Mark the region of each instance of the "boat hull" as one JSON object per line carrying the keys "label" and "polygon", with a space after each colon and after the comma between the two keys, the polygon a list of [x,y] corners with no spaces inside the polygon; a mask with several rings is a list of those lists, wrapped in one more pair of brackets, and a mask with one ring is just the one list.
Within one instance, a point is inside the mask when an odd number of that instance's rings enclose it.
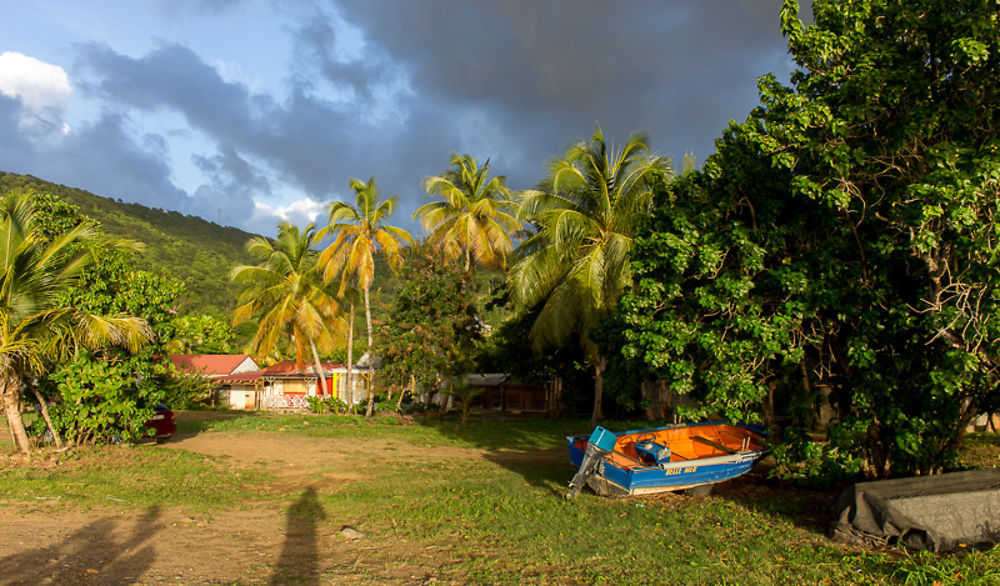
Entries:
{"label": "boat hull", "polygon": [[[735,478],[749,471],[766,453],[762,445],[763,431],[756,426],[730,425],[715,423],[706,423],[622,432],[615,434],[618,439],[616,448],[599,462],[588,476],[587,483],[598,494],[609,496],[629,496],[690,489],[714,484]],[[739,449],[730,441],[731,447],[710,440],[706,442],[718,447],[699,457],[682,458],[679,454],[657,463],[645,462],[629,457],[628,440],[665,432],[670,436],[702,438],[699,434],[710,430],[714,432],[723,429],[726,438],[747,438],[739,444]],[[569,457],[572,464],[578,469],[583,461],[589,435],[568,436]],[[727,447],[733,452],[728,454]]]}

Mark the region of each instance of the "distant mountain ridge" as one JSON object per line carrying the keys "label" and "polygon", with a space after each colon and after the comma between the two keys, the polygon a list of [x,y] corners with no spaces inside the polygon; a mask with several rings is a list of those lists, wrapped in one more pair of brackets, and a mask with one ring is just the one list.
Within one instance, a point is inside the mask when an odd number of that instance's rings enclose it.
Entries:
{"label": "distant mountain ridge", "polygon": [[229,281],[230,270],[238,264],[248,264],[254,261],[245,251],[245,243],[255,235],[236,228],[221,226],[202,218],[107,198],[79,189],[53,183],[31,176],[0,171],[0,195],[19,187],[54,195],[78,207],[83,214],[98,221],[107,235],[142,242],[146,249],[136,257],[137,267],[185,282],[187,293],[181,304],[183,310],[226,316],[234,309],[239,287]]}

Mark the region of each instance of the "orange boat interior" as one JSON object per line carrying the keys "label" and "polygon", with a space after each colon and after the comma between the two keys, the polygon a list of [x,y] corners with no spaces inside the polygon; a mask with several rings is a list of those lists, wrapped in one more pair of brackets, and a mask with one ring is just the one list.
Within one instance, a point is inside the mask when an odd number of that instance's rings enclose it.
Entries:
{"label": "orange boat interior", "polygon": [[[712,425],[687,426],[668,429],[660,429],[619,435],[614,450],[608,457],[613,464],[622,468],[632,468],[652,465],[665,462],[678,462],[729,455],[741,452],[763,450],[762,437],[751,430],[724,424]],[[650,440],[657,445],[669,448],[669,461],[664,457],[658,460],[650,458],[648,451],[642,449],[643,445],[649,445]],[[586,449],[587,437],[574,441],[580,449]]]}

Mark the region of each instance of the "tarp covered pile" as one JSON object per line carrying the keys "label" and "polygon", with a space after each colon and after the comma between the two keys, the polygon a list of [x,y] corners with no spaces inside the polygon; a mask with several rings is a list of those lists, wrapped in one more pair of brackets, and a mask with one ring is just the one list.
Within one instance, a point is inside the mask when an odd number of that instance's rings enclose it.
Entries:
{"label": "tarp covered pile", "polygon": [[831,528],[831,537],[835,540],[864,545],[885,545],[898,543],[914,549],[947,552],[966,546],[982,546],[1000,541],[1000,468],[938,475],[859,483],[849,488],[841,495],[835,521]]}

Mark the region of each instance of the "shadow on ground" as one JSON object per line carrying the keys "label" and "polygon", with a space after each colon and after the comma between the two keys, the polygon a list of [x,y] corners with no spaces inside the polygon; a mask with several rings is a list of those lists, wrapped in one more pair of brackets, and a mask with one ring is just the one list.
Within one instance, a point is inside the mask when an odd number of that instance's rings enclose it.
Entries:
{"label": "shadow on ground", "polygon": [[316,490],[310,486],[301,495],[297,501],[288,508],[286,515],[285,539],[271,579],[271,584],[320,584],[320,574],[317,529],[327,516],[324,509],[318,500]]}
{"label": "shadow on ground", "polygon": [[90,523],[69,535],[57,544],[32,548],[27,543],[25,551],[0,559],[0,584],[34,584],[45,583],[68,584],[85,584],[132,583],[138,580],[151,566],[156,559],[152,539],[162,528],[159,523],[160,507],[151,507],[127,529],[114,519],[101,519]]}
{"label": "shadow on ground", "polygon": [[581,432],[588,425],[585,421],[546,418],[541,416],[502,416],[489,414],[471,417],[468,425],[462,425],[456,418],[431,416],[415,419],[414,424],[432,428],[442,435],[482,451],[486,459],[522,477],[526,483],[536,487],[545,487],[561,495],[563,486],[567,485],[574,472],[569,463],[566,445],[566,436]]}

